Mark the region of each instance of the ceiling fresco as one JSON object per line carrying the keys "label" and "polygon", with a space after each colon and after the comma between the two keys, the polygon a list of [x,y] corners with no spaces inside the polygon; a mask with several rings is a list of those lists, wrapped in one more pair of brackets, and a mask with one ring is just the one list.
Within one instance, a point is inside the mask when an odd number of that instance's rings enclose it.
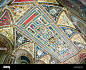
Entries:
{"label": "ceiling fresco", "polygon": [[[2,0],[1,2],[0,0],[0,13],[1,11],[0,18],[0,35],[4,36],[10,41],[9,44],[12,48],[10,53],[6,54],[2,54],[0,58],[2,60],[2,58],[4,58],[2,62],[1,60],[0,63],[1,64],[43,64],[81,64],[81,63],[84,64],[86,63],[85,59],[86,57],[86,41],[85,36],[76,25],[78,21],[80,20],[76,20],[77,22],[72,22],[75,21],[71,18],[72,14],[69,15],[70,12],[68,10],[63,4],[63,7],[58,0],[57,1],[55,0],[9,0],[11,1],[6,0]],[[86,15],[85,4],[84,2],[84,5],[82,1],[72,0],[64,0],[66,1],[60,0],[64,3],[71,2],[69,7],[78,11],[80,8],[80,13],[82,13],[85,17]],[[2,38],[2,43],[0,40],[0,45],[1,43],[2,47],[0,47],[0,52],[4,51],[3,46],[3,42],[5,39],[3,40]],[[74,5],[74,8],[71,7],[74,2],[80,6],[79,8],[75,7],[78,5]],[[79,18],[77,14],[76,13],[77,17],[74,17],[78,19]],[[7,1],[7,2],[5,5],[4,2]],[[69,5],[70,4],[66,4],[64,5]],[[80,18],[80,19],[84,21],[85,22],[84,20]],[[9,50],[8,48],[7,52]],[[72,12],[71,9],[70,11]],[[6,47],[5,44],[4,46]],[[82,12],[81,10],[82,8]]]}

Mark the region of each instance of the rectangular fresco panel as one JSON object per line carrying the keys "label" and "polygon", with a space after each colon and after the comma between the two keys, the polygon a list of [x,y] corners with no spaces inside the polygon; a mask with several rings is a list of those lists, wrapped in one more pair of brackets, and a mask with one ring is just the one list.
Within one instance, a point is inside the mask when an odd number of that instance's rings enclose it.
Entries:
{"label": "rectangular fresco panel", "polygon": [[[70,57],[74,55],[76,54],[74,53],[78,53],[78,52],[74,46],[64,37],[58,28],[57,26],[56,28],[51,20],[49,20],[48,16],[44,14],[44,13],[39,6],[35,6],[33,9],[26,14],[26,17],[22,18],[24,20],[21,20],[18,22],[16,27],[17,27],[21,30],[23,30],[25,34],[29,34],[27,35],[31,38],[37,43],[44,49],[50,53],[55,57],[61,61],[63,62],[64,61]],[[30,12],[32,11],[33,13]]]}

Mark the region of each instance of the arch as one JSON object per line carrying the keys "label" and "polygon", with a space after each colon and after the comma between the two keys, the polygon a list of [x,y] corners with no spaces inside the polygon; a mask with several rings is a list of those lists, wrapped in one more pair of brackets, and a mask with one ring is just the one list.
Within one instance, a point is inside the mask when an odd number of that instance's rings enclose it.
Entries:
{"label": "arch", "polygon": [[86,57],[80,61],[80,64],[86,64]]}
{"label": "arch", "polygon": [[14,64],[15,62],[16,57],[12,54],[8,54],[5,58],[3,64]]}
{"label": "arch", "polygon": [[[4,47],[7,48],[6,52],[8,53],[6,54],[11,54],[12,52],[12,44],[10,40],[5,36],[1,34],[0,35],[0,42],[4,44],[2,45],[6,46]],[[3,55],[6,53],[0,53],[0,55],[4,54]],[[3,47],[0,46],[2,49]]]}
{"label": "arch", "polygon": [[4,61],[4,60],[8,54],[11,54],[13,49],[12,46],[13,46],[10,40],[5,36],[1,34],[0,35],[0,63],[1,65]]}
{"label": "arch", "polygon": [[20,56],[18,59],[17,64],[30,64],[30,60],[25,56]]}
{"label": "arch", "polygon": [[40,60],[38,60],[36,64],[46,64],[44,61]]}
{"label": "arch", "polygon": [[32,56],[27,50],[23,49],[19,49],[15,51],[16,62],[18,59],[19,58],[22,56],[23,56],[27,57],[30,61],[30,64],[33,64],[33,57]]}
{"label": "arch", "polygon": [[47,54],[45,55],[38,60],[40,60],[46,63],[47,64],[49,64],[51,57],[51,56]]}
{"label": "arch", "polygon": [[0,32],[0,34],[6,37],[11,43],[13,46],[13,43],[12,41],[9,37],[5,36],[7,35]]}

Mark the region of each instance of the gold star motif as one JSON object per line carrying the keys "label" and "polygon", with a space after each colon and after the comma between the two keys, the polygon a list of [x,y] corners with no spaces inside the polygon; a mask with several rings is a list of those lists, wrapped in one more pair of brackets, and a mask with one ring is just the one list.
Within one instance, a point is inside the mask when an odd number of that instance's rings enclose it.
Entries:
{"label": "gold star motif", "polygon": [[19,23],[18,26],[20,27]]}
{"label": "gold star motif", "polygon": [[42,22],[41,24],[43,24]]}
{"label": "gold star motif", "polygon": [[35,44],[35,41],[34,42]]}
{"label": "gold star motif", "polygon": [[25,29],[26,28],[22,29],[25,30]]}
{"label": "gold star motif", "polygon": [[36,8],[36,11],[38,11],[38,8]]}
{"label": "gold star motif", "polygon": [[38,1],[35,1],[34,4],[37,5],[38,5]]}
{"label": "gold star motif", "polygon": [[42,16],[42,13],[41,14]]}
{"label": "gold star motif", "polygon": [[32,21],[31,21],[32,23],[34,22]]}
{"label": "gold star motif", "polygon": [[36,30],[34,29],[33,29],[34,31]]}
{"label": "gold star motif", "polygon": [[39,27],[38,25],[37,27]]}
{"label": "gold star motif", "polygon": [[13,24],[12,23],[11,27],[15,28],[15,25]]}
{"label": "gold star motif", "polygon": [[60,63],[63,64],[63,62]]}
{"label": "gold star motif", "polygon": [[34,36],[33,37],[34,39]]}

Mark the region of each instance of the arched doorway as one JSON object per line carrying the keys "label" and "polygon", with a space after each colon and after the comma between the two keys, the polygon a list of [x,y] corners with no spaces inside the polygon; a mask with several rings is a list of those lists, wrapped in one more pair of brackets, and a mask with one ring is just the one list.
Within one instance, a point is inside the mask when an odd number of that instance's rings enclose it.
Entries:
{"label": "arched doorway", "polygon": [[30,64],[30,60],[25,56],[20,56],[17,61],[17,64]]}
{"label": "arched doorway", "polygon": [[18,49],[15,53],[15,55],[16,59],[15,64],[33,64],[33,57],[32,56],[27,50],[23,49]]}
{"label": "arched doorway", "polygon": [[12,44],[10,40],[5,36],[1,34],[0,35],[0,64],[3,64],[4,60],[7,55],[12,53]]}

